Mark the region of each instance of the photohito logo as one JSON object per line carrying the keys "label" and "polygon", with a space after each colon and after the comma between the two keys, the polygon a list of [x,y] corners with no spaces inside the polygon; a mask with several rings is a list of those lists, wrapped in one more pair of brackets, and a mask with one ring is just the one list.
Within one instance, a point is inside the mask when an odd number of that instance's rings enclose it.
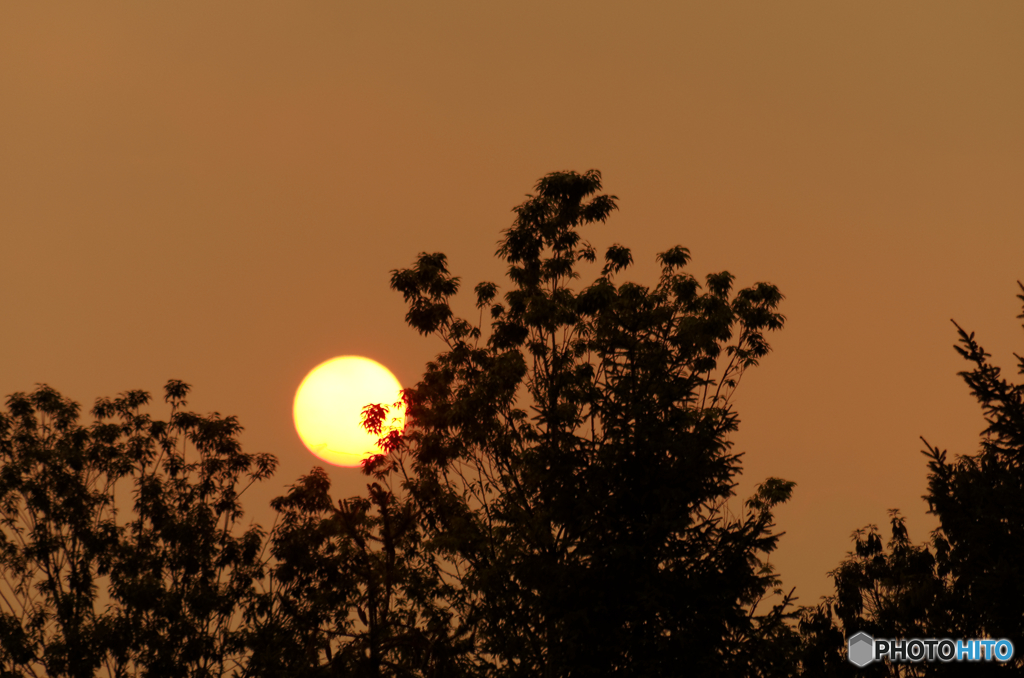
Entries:
{"label": "photohito logo", "polygon": [[875,639],[863,631],[848,637],[848,660],[856,666],[863,667],[874,661],[888,660],[895,663],[930,661],[950,662],[955,661],[990,661],[1007,662],[1013,658],[1014,648],[1012,643],[1005,639],[982,639],[964,640],[938,639]]}

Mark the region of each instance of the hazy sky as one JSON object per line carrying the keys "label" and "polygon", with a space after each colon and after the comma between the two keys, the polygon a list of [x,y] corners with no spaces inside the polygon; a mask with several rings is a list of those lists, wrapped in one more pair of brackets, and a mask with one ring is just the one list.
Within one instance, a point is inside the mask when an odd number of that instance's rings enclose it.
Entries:
{"label": "hazy sky", "polygon": [[[0,3],[0,394],[46,383],[90,407],[96,397],[138,388],[158,393],[169,377],[193,383],[192,409],[240,416],[247,450],[277,454],[279,474],[251,497],[257,520],[270,524],[268,501],[318,462],[302,446],[290,422],[293,393],[310,367],[339,354],[363,354],[386,364],[409,386],[442,346],[405,327],[403,301],[388,288],[391,269],[410,265],[419,251],[444,251],[466,287],[503,277],[493,251],[513,208],[547,171],[600,169],[621,210],[587,235],[600,252],[615,241],[632,248],[637,263],[627,280],[654,282],[655,254],[679,243],[692,250],[694,275],[729,269],[743,286],[764,279],[783,290],[788,327],[773,338],[774,353],[745,378],[736,399],[742,420],[736,449],[747,452],[741,496],[769,474],[798,482],[793,501],[778,512],[785,535],[773,562],[808,605],[831,590],[827,575],[850,548],[849,533],[901,507],[917,542],[936,524],[925,512],[926,467],[918,435],[953,452],[975,452],[982,415],[961,381],[951,318],[976,331],[997,362],[1011,369],[1022,344],[1015,280],[1024,278],[1024,2],[1007,1],[603,2],[177,2]],[[330,469],[339,496],[359,493],[366,483],[357,470]]]}

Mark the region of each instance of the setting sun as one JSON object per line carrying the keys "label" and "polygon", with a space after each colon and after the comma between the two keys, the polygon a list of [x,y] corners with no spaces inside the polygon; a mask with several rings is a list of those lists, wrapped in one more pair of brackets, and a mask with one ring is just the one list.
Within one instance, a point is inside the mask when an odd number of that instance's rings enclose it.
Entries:
{"label": "setting sun", "polygon": [[[348,467],[359,466],[366,457],[379,453],[376,436],[366,431],[361,425],[363,408],[369,404],[383,404],[389,406],[389,424],[396,415],[392,404],[400,400],[401,384],[387,368],[373,360],[359,356],[340,356],[322,363],[313,369],[301,383],[295,395],[293,411],[295,426],[301,440],[314,455],[331,464]],[[398,412],[394,425],[400,428],[404,425],[404,412]]]}

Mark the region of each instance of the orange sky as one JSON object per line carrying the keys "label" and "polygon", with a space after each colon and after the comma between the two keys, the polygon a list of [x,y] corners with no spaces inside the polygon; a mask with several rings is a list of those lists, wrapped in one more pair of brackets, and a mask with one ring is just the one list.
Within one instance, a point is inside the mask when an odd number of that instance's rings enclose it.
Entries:
{"label": "orange sky", "polygon": [[[279,475],[254,497],[256,518],[269,525],[268,501],[316,463],[291,428],[291,398],[307,370],[336,354],[363,354],[388,365],[407,386],[442,346],[405,327],[402,298],[388,289],[390,270],[411,264],[419,251],[444,251],[467,288],[504,272],[492,255],[513,206],[549,171],[600,169],[621,210],[587,235],[599,251],[616,241],[633,248],[635,282],[655,280],[654,254],[679,243],[692,249],[694,274],[729,269],[742,285],[763,279],[781,286],[789,322],[762,367],[746,376],[737,398],[743,423],[734,441],[747,455],[741,494],[770,474],[798,482],[795,497],[778,515],[786,536],[773,560],[802,603],[817,602],[857,527],[886,521],[886,508],[901,507],[916,541],[936,524],[925,513],[926,468],[918,435],[953,452],[973,452],[983,420],[959,378],[951,318],[976,331],[998,363],[1010,368],[1022,348],[1015,281],[1024,277],[1024,10],[1022,2],[869,1],[626,3],[499,3],[179,2],[2,3],[0,9],[0,282],[3,286],[0,389],[3,395],[43,382],[84,403],[136,387],[158,392],[169,377],[194,384],[193,409],[239,415],[248,450],[279,455]],[[340,495],[358,493],[366,482],[355,470],[331,469]]]}

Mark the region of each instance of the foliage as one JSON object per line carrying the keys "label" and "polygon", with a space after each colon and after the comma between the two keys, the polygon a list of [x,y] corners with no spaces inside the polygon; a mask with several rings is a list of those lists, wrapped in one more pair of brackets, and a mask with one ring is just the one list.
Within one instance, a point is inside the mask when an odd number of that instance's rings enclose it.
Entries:
{"label": "foliage", "polygon": [[499,302],[496,284],[477,285],[478,325],[456,317],[449,302],[459,288],[442,254],[422,254],[412,268],[393,272],[392,286],[409,302],[408,323],[420,332],[442,337],[447,347],[405,397],[410,424],[405,433],[387,430],[388,405],[370,405],[363,414],[387,453],[367,462],[368,495],[334,502],[327,474],[317,467],[271,503],[278,518],[269,536],[257,525],[242,529],[241,494],[276,468],[273,457],[241,452],[236,418],[185,412],[187,385],[167,383],[168,421],[155,420],[143,411],[150,397],[139,390],[96,402],[93,424],[81,425],[78,406],[47,387],[11,396],[0,424],[0,676],[417,676],[676,676],[681,668],[706,676],[786,676],[801,645],[790,624],[792,593],[786,594],[767,559],[778,543],[772,511],[791,496],[793,483],[769,477],[737,512],[729,509],[741,460],[728,438],[740,422],[730,400],[745,370],[768,354],[767,333],[783,327],[778,289],[763,282],[734,292],[730,273],[708,275],[703,286],[685,271],[690,252],[678,246],[659,255],[662,276],[653,287],[615,280],[633,261],[622,245],[608,247],[597,280],[577,291],[573,284],[598,255],[579,233],[615,210],[615,196],[600,195],[600,174],[548,174],[516,212],[499,249],[512,285]]}
{"label": "foliage", "polygon": [[[741,464],[728,439],[739,423],[729,400],[744,371],[769,352],[765,333],[783,327],[778,289],[764,282],[733,293],[733,277],[725,272],[707,276],[705,289],[684,270],[690,252],[678,246],[659,255],[662,277],[654,288],[613,281],[633,261],[629,249],[616,244],[607,250],[599,277],[579,292],[571,287],[580,266],[597,261],[594,248],[580,238],[580,228],[605,220],[615,208],[615,196],[600,195],[600,173],[551,173],[537,183],[537,192],[515,210],[516,222],[506,232],[497,255],[507,263],[512,288],[496,303],[497,286],[486,282],[475,287],[480,325],[456,317],[448,301],[460,287],[441,254],[422,254],[412,268],[394,271],[392,285],[409,303],[407,322],[421,333],[440,336],[448,349],[429,364],[421,382],[406,394],[410,425],[405,435],[387,440],[396,451],[369,464],[368,471],[403,488],[419,508],[425,548],[444,568],[451,612],[475,629],[476,657],[495,675],[676,675],[683,664],[699,675],[759,675],[774,671],[769,644],[787,634],[788,596],[765,615],[754,610],[780,583],[765,561],[779,539],[772,531],[772,508],[789,497],[793,484],[770,478],[738,517],[726,511]],[[481,316],[491,315],[486,339]]]}
{"label": "foliage", "polygon": [[351,498],[334,504],[329,496],[330,482],[325,471],[317,467],[272,504],[282,517],[272,543],[276,562],[271,580],[276,588],[269,590],[261,603],[268,613],[254,636],[252,669],[256,675],[437,676],[462,675],[459,648],[464,643],[451,628],[451,617],[435,605],[433,597],[441,595],[437,570],[421,556],[415,508],[409,501],[400,501],[377,483],[368,485],[368,498]]}
{"label": "foliage", "polygon": [[946,675],[959,669],[938,664],[903,665],[898,667],[877,663],[858,669],[847,661],[845,646],[847,637],[861,630],[876,638],[965,637],[937,631],[950,628],[953,614],[947,581],[939,574],[934,556],[928,546],[911,544],[903,517],[895,510],[891,510],[891,535],[885,546],[876,526],[872,525],[853,533],[854,550],[832,574],[836,592],[817,606],[805,610],[800,625],[805,646],[801,655],[804,676],[809,678],[852,676],[917,676]]}
{"label": "foliage", "polygon": [[[958,353],[974,365],[960,374],[983,409],[986,423],[978,453],[948,462],[946,453],[926,443],[926,454],[929,459],[929,490],[926,496],[930,509],[941,520],[941,531],[934,537],[940,571],[952,578],[955,603],[961,614],[957,620],[958,630],[971,637],[1007,637],[1019,647],[1024,647],[1024,533],[1024,384],[1014,384],[1005,379],[975,338],[957,325],[959,340]],[[1024,358],[1017,354],[1018,373],[1024,376]],[[1018,665],[1024,669],[1024,660],[1018,659]],[[1024,303],[1024,293],[1017,297]]]}
{"label": "foliage", "polygon": [[183,411],[189,386],[173,380],[164,389],[172,411],[168,421],[154,420],[140,409],[151,399],[147,393],[133,390],[113,400],[99,399],[93,411],[96,421],[86,428],[79,424],[79,406],[44,385],[31,394],[17,393],[7,398],[8,411],[0,414],[0,596],[0,665],[3,675],[91,676],[101,668],[109,675],[186,676],[224,675],[244,662],[245,653],[240,630],[241,614],[255,579],[262,576],[262,531],[255,526],[236,536],[242,513],[238,498],[247,486],[272,474],[277,461],[271,456],[241,453],[236,436],[241,429],[234,417],[202,416]]}
{"label": "foliage", "polygon": [[[941,523],[927,545],[911,545],[901,516],[892,511],[892,536],[884,550],[875,526],[854,533],[855,550],[832,574],[836,590],[817,607],[806,610],[801,625],[804,642],[802,657],[804,676],[854,675],[845,659],[845,637],[862,630],[875,637],[896,638],[926,637],[960,639],[981,638],[1007,638],[1018,648],[1024,644],[1024,541],[1024,384],[1013,384],[1004,378],[974,337],[955,323],[959,337],[958,353],[974,366],[960,374],[983,409],[986,422],[979,453],[948,461],[946,452],[925,442],[930,487],[924,498]],[[961,665],[926,664],[894,666],[870,665],[856,675],[941,676],[960,675]],[[1024,661],[1018,653],[1011,666],[973,665],[971,675],[1000,675],[1024,669]],[[1019,373],[1024,375],[1024,359],[1017,355]]]}

